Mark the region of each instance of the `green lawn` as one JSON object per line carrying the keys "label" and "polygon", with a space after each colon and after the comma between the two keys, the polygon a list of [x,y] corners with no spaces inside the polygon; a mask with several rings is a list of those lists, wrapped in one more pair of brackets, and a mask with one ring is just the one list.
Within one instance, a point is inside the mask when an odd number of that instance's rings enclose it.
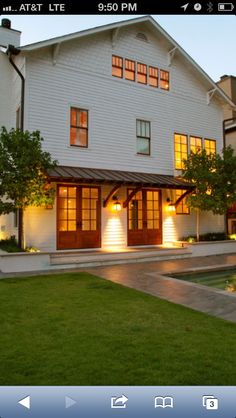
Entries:
{"label": "green lawn", "polygon": [[83,273],[68,273],[27,278],[0,280],[0,385],[236,385],[236,358],[235,354],[236,324],[217,319],[194,311]]}

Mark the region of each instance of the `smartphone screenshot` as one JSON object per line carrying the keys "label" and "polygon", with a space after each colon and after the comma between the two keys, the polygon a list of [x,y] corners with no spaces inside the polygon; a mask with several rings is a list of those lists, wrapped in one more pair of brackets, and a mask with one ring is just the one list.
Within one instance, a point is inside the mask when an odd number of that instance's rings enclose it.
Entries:
{"label": "smartphone screenshot", "polygon": [[108,1],[23,3],[3,0],[0,5],[0,418],[61,418],[236,418],[236,113],[235,2],[205,1]]}

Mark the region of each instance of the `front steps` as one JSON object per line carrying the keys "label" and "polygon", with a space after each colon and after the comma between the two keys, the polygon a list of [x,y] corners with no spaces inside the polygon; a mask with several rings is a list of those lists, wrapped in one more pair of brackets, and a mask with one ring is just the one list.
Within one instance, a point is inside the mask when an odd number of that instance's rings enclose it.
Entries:
{"label": "front steps", "polygon": [[167,249],[159,247],[143,249],[130,249],[126,251],[109,252],[103,251],[71,251],[52,253],[50,255],[50,260],[51,268],[56,269],[68,269],[114,265],[119,264],[136,263],[157,261],[186,258],[191,257],[191,251],[187,248],[169,248]]}

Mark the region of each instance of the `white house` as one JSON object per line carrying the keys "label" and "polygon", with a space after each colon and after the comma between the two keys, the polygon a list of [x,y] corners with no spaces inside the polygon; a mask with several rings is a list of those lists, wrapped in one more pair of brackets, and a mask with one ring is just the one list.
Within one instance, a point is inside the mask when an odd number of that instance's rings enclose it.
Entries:
{"label": "white house", "polygon": [[[183,158],[189,151],[204,148],[209,152],[221,151],[223,143],[222,123],[223,119],[222,106],[235,107],[224,93],[175,41],[151,17],[147,16],[75,33],[24,46],[17,49],[8,48],[9,43],[19,48],[19,32],[13,31],[5,21],[0,31],[0,44],[4,47],[0,55],[1,76],[0,83],[0,123],[10,128],[19,123],[24,108],[24,129],[40,131],[45,140],[43,146],[60,165],[50,173],[51,181],[56,185],[57,195],[53,208],[33,207],[26,210],[25,223],[26,243],[47,251],[70,249],[124,247],[142,245],[154,245],[171,242],[184,236],[195,233],[196,215],[194,211],[190,213],[183,200],[170,211],[183,193],[190,188],[180,179]],[[223,217],[203,212],[201,219],[201,233],[224,231]],[[1,233],[10,235],[14,232],[13,217],[1,218]],[[24,97],[22,97],[22,79],[13,64],[25,78]],[[8,40],[12,32],[14,42]],[[9,54],[13,62],[9,63]]]}

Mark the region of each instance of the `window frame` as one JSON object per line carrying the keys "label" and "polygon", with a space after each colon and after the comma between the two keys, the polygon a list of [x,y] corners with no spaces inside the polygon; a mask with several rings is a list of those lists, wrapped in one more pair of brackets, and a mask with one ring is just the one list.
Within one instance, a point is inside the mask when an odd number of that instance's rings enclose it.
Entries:
{"label": "window frame", "polygon": [[[137,63],[137,74],[136,79],[137,77],[137,82],[141,84],[147,85],[148,73],[148,66],[145,64],[138,62]],[[140,66],[143,67],[145,67],[146,71],[147,72],[143,72],[139,70]],[[139,80],[139,76],[144,77],[145,77],[146,81],[144,82]]]}
{"label": "window frame", "polygon": [[[186,196],[178,205],[176,208],[176,212],[175,210],[176,215],[190,215],[190,209],[186,204]],[[186,192],[186,190],[176,189],[175,192],[175,196],[176,200]],[[178,192],[183,192],[179,195],[178,197]],[[185,209],[187,211],[184,211],[184,207]]]}
{"label": "window frame", "polygon": [[[159,75],[160,81],[159,86],[162,90],[169,91],[170,89],[170,72],[166,70],[160,69],[160,77]],[[163,74],[161,73],[164,73],[168,75],[168,79],[167,79],[161,75]],[[168,83],[168,88],[164,87],[163,86],[163,82]]]}
{"label": "window frame", "polygon": [[[191,139],[200,139],[201,141],[201,147],[199,151],[201,152],[203,149],[203,138],[199,136],[191,135],[189,135],[189,153],[194,152],[192,153],[197,153],[198,150],[192,151],[191,146]],[[193,146],[196,148],[196,145]]]}
{"label": "window frame", "polygon": [[[148,85],[155,88],[159,88],[159,71],[158,67],[150,66],[148,66]],[[150,70],[156,70],[157,74],[157,76],[155,77],[150,75]],[[157,84],[157,85],[150,84],[150,79],[153,80],[153,79],[156,80]]]}
{"label": "window frame", "polygon": [[[112,76],[115,77],[119,78],[123,78],[124,74],[124,61],[123,57],[118,56],[113,54],[112,57]],[[113,64],[113,58],[117,58],[122,61],[122,66],[120,66]],[[113,68],[115,68],[121,70],[121,76],[114,74],[113,73]]]}
{"label": "window frame", "polygon": [[[183,154],[186,154],[186,159],[188,158],[189,152],[189,146],[188,135],[186,134],[175,132],[174,135],[174,164],[175,170],[183,170]],[[179,142],[180,147],[180,151],[177,151],[176,148],[176,136],[183,137],[187,138],[186,139],[186,146],[187,148],[186,153],[182,151],[182,144],[183,143]],[[176,152],[179,152],[181,157],[181,168],[176,167]]]}
{"label": "window frame", "polygon": [[[73,106],[71,106],[70,109],[70,146],[75,147],[86,149],[88,148],[88,144],[89,140],[88,136],[89,126],[89,111],[88,109],[80,108]],[[76,144],[71,143],[71,131],[72,127],[74,129],[78,129],[86,131],[86,145],[82,145]],[[86,112],[87,114],[87,126],[85,127],[78,125],[72,125],[71,120],[72,109],[73,110],[75,110],[77,112]]]}
{"label": "window frame", "polygon": [[[213,139],[205,138],[204,139],[204,148],[206,151],[207,155],[211,155],[211,154],[215,155],[216,153],[216,143],[217,141]],[[207,152],[208,149],[211,150],[208,148],[206,148],[206,141],[209,141],[210,143],[214,143],[214,152]]]}
{"label": "window frame", "polygon": [[[147,120],[141,119],[136,119],[136,155],[150,156],[151,154],[151,122]],[[145,136],[138,135],[138,122],[142,122],[150,124],[149,125],[149,137]],[[140,152],[137,151],[137,147],[138,139],[144,139],[148,141],[148,153]]]}
{"label": "window frame", "polygon": [[[129,81],[136,82],[136,61],[126,58],[125,57],[124,70],[124,79],[125,79]],[[127,63],[131,63],[134,64],[134,69],[131,69],[127,68]],[[126,74],[127,72],[132,73],[134,78],[133,79],[129,78],[127,78]]]}

